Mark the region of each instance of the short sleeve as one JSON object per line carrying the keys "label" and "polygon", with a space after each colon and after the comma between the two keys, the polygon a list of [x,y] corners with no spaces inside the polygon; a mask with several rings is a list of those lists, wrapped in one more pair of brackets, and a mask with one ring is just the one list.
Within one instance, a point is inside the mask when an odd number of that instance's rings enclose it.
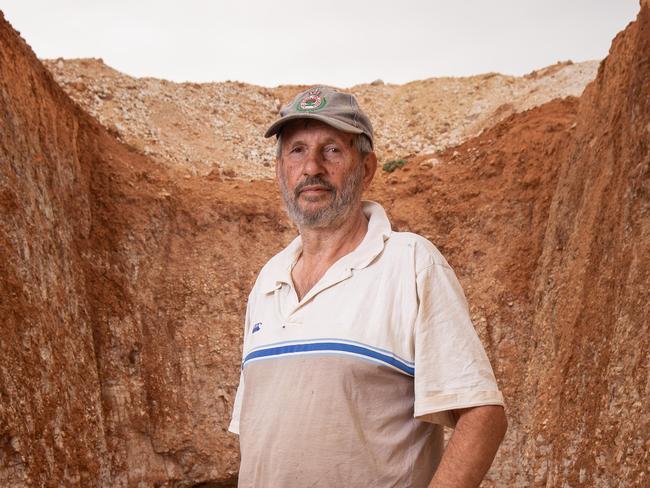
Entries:
{"label": "short sleeve", "polygon": [[[231,432],[235,434],[239,434],[239,428],[242,404],[245,385],[243,370],[243,368],[240,373],[240,379],[236,394],[230,423],[228,429]],[[246,350],[246,339],[248,335],[250,327],[250,310],[252,305],[251,294],[248,300],[247,305],[243,336],[244,336],[244,343],[242,349],[242,363],[243,361],[243,356]]]}
{"label": "short sleeve", "polygon": [[243,370],[240,374],[240,379],[236,394],[230,423],[228,429],[231,432],[238,435],[239,433],[239,427],[241,410],[241,406],[244,389],[244,381]]}
{"label": "short sleeve", "polygon": [[488,358],[471,321],[467,303],[460,285],[452,269],[445,264],[436,263],[425,268],[417,274],[418,311],[415,323],[415,397],[414,416],[418,419],[454,428],[456,422],[450,410],[485,405],[503,405],[503,396],[499,390]]}

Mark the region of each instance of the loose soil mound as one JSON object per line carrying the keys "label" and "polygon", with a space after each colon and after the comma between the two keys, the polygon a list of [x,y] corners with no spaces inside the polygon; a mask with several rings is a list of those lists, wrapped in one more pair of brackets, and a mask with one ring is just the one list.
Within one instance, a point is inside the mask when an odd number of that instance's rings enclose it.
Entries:
{"label": "loose soil mound", "polygon": [[[203,175],[215,170],[222,172],[226,178],[261,179],[273,177],[274,142],[260,136],[275,118],[279,109],[305,87],[291,86],[267,88],[235,82],[217,83],[177,83],[149,78],[136,79],[116,71],[97,59],[63,60],[44,61],[55,78],[70,96],[121,140],[163,165],[183,168],[192,175]],[[384,161],[443,149],[472,137],[510,115],[540,105],[556,97],[579,96],[587,83],[594,79],[599,64],[594,61],[573,64],[569,60],[521,77],[506,76],[494,73],[462,78],[435,78],[398,85],[378,83],[353,87],[350,91],[357,96],[376,126],[378,157]]]}

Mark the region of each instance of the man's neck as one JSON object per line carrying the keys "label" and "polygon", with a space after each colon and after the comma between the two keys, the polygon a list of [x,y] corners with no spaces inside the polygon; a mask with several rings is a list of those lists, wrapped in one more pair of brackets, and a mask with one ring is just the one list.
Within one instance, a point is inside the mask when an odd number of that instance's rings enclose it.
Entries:
{"label": "man's neck", "polygon": [[325,228],[312,228],[304,227],[300,229],[302,244],[302,252],[301,259],[308,265],[319,263],[327,263],[329,267],[341,257],[351,252],[361,243],[367,232],[368,220],[359,207],[341,224]]}
{"label": "man's neck", "polygon": [[301,228],[300,232],[302,240],[302,252],[292,272],[295,289],[300,300],[320,279],[337,260],[353,251],[363,240],[367,232],[368,226],[368,220],[359,206],[341,224],[325,228]]}

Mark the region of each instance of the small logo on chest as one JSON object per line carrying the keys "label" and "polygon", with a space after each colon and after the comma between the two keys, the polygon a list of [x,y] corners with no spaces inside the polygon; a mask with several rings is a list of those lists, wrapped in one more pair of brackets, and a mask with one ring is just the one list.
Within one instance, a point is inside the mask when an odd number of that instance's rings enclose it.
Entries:
{"label": "small logo on chest", "polygon": [[258,322],[253,325],[252,332],[253,334],[260,331],[262,326],[262,323],[260,322]]}

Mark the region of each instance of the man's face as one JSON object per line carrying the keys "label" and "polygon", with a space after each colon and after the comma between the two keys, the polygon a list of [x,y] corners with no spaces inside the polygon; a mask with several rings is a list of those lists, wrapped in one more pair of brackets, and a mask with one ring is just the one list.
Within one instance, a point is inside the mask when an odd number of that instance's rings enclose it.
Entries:
{"label": "man's face", "polygon": [[347,219],[355,208],[359,207],[363,190],[371,181],[376,165],[376,158],[372,153],[363,160],[352,142],[355,135],[340,131],[320,122],[311,120],[298,120],[287,124],[282,133],[282,151],[276,165],[276,172],[286,209],[293,221],[300,227],[324,228],[339,224]]}

